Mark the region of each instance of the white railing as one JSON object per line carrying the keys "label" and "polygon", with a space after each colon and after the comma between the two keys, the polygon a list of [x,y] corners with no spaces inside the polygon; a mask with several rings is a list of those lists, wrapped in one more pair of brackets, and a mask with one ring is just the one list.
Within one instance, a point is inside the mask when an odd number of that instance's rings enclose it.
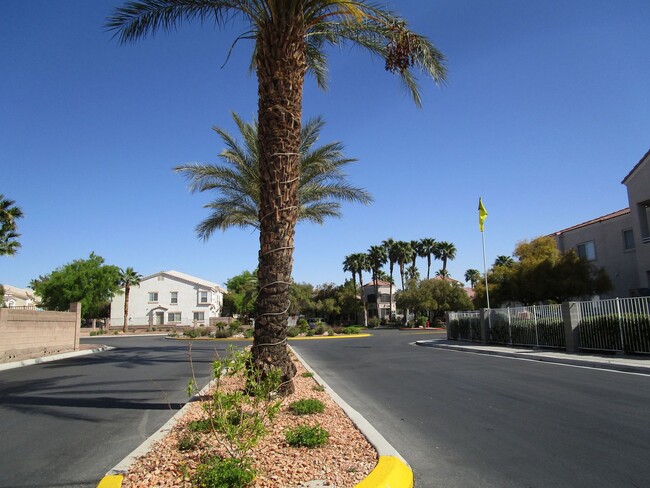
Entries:
{"label": "white railing", "polygon": [[490,310],[489,327],[490,335],[489,342],[513,345],[522,345],[538,347],[565,348],[565,333],[561,305],[554,304],[552,305],[543,305],[512,307]]}
{"label": "white railing", "polygon": [[578,302],[579,306],[580,320],[579,325],[581,349],[612,351],[621,351],[633,353],[650,353],[650,297],[640,297],[636,298],[629,298],[602,300],[590,302]]}
{"label": "white railing", "polygon": [[450,326],[451,338],[461,340],[477,342],[481,342],[481,326],[480,311],[466,311],[464,312],[449,312],[449,321],[448,328]]}

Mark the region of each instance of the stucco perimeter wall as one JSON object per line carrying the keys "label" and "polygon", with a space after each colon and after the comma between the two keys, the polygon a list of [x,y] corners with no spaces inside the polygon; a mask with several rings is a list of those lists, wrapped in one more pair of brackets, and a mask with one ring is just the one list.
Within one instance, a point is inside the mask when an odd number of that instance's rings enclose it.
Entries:
{"label": "stucco perimeter wall", "polygon": [[71,305],[70,312],[62,312],[27,310],[0,308],[0,363],[4,363],[45,356],[79,349],[79,336],[81,317],[81,306],[78,302]]}

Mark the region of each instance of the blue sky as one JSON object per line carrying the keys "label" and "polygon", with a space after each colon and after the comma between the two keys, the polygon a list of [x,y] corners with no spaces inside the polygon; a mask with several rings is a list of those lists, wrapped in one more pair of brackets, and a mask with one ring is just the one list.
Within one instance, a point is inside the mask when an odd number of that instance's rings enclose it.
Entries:
{"label": "blue sky", "polygon": [[[344,205],[342,220],[329,220],[324,225],[298,224],[293,279],[316,284],[345,281],[341,264],[346,254],[361,252],[387,238],[406,240],[430,237],[455,243],[458,257],[448,265],[452,276],[461,280],[468,267],[482,269],[481,237],[477,220],[477,199],[481,195],[488,212],[485,237],[489,263],[499,254],[511,254],[517,241],[541,236],[628,206],[622,179],[650,147],[650,28],[650,3],[645,0],[498,0],[382,1],[407,19],[411,28],[427,36],[447,56],[448,82],[444,88],[422,78],[423,108],[415,107],[397,79],[384,70],[383,63],[350,46],[330,52],[330,90],[321,92],[311,78],[305,84],[304,117],[323,116],[327,122],[321,142],[343,141],[347,155],[360,160],[348,169],[349,181],[370,191],[376,200],[372,206]],[[258,234],[235,229],[200,242],[193,229],[208,213],[201,207],[211,199],[208,194],[190,194],[183,178],[171,170],[177,164],[194,161],[217,162],[222,147],[212,125],[234,131],[230,110],[252,121],[256,110],[256,78],[247,71],[252,45],[242,40],[223,69],[230,45],[243,28],[235,25],[220,32],[209,26],[192,25],[133,44],[119,45],[103,27],[105,19],[120,2],[115,0],[4,0],[0,28],[0,193],[17,202],[26,215],[19,223],[22,247],[17,255],[0,257],[0,283],[24,287],[30,280],[94,251],[112,265],[131,266],[144,275],[171,268],[220,283],[257,263]],[[420,259],[417,266],[426,274],[426,263]]]}

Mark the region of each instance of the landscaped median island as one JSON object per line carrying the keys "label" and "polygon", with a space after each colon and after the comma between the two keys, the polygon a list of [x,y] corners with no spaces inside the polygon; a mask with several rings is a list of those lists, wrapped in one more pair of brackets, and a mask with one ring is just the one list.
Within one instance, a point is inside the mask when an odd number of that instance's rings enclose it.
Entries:
{"label": "landscaped median island", "polygon": [[[215,364],[216,379],[212,382],[210,391],[203,395],[200,400],[189,404],[187,412],[177,423],[166,437],[152,446],[148,453],[134,462],[122,482],[122,487],[235,487],[239,486],[284,488],[300,486],[311,481],[321,481],[320,486],[353,487],[365,479],[378,464],[377,452],[337,403],[314,380],[301,363],[294,358],[297,370],[294,393],[284,398],[246,395],[243,390],[245,382],[243,373],[223,375],[219,367],[229,363],[235,371],[245,364],[245,353],[230,353],[234,355]],[[270,386],[254,381],[252,388],[259,392]],[[249,466],[253,474],[247,475]]]}

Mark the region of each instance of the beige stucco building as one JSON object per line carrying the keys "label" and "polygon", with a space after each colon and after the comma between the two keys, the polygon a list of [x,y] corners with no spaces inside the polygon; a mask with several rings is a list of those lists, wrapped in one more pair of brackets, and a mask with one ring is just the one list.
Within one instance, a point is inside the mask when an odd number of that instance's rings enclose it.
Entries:
{"label": "beige stucco building", "polygon": [[553,233],[560,251],[575,249],[579,256],[606,270],[613,284],[613,290],[600,298],[643,296],[650,295],[650,151],[648,151],[622,182],[627,187],[629,207]]}
{"label": "beige stucco building", "polygon": [[[363,295],[363,299],[367,304],[369,317],[378,317],[381,319],[389,319],[391,315],[390,310],[391,301],[390,298],[390,283],[381,280],[377,280],[379,299],[377,301],[375,294],[375,282],[372,281],[362,286]],[[396,290],[393,285],[393,292],[392,311],[394,316],[396,311],[395,294]]]}

